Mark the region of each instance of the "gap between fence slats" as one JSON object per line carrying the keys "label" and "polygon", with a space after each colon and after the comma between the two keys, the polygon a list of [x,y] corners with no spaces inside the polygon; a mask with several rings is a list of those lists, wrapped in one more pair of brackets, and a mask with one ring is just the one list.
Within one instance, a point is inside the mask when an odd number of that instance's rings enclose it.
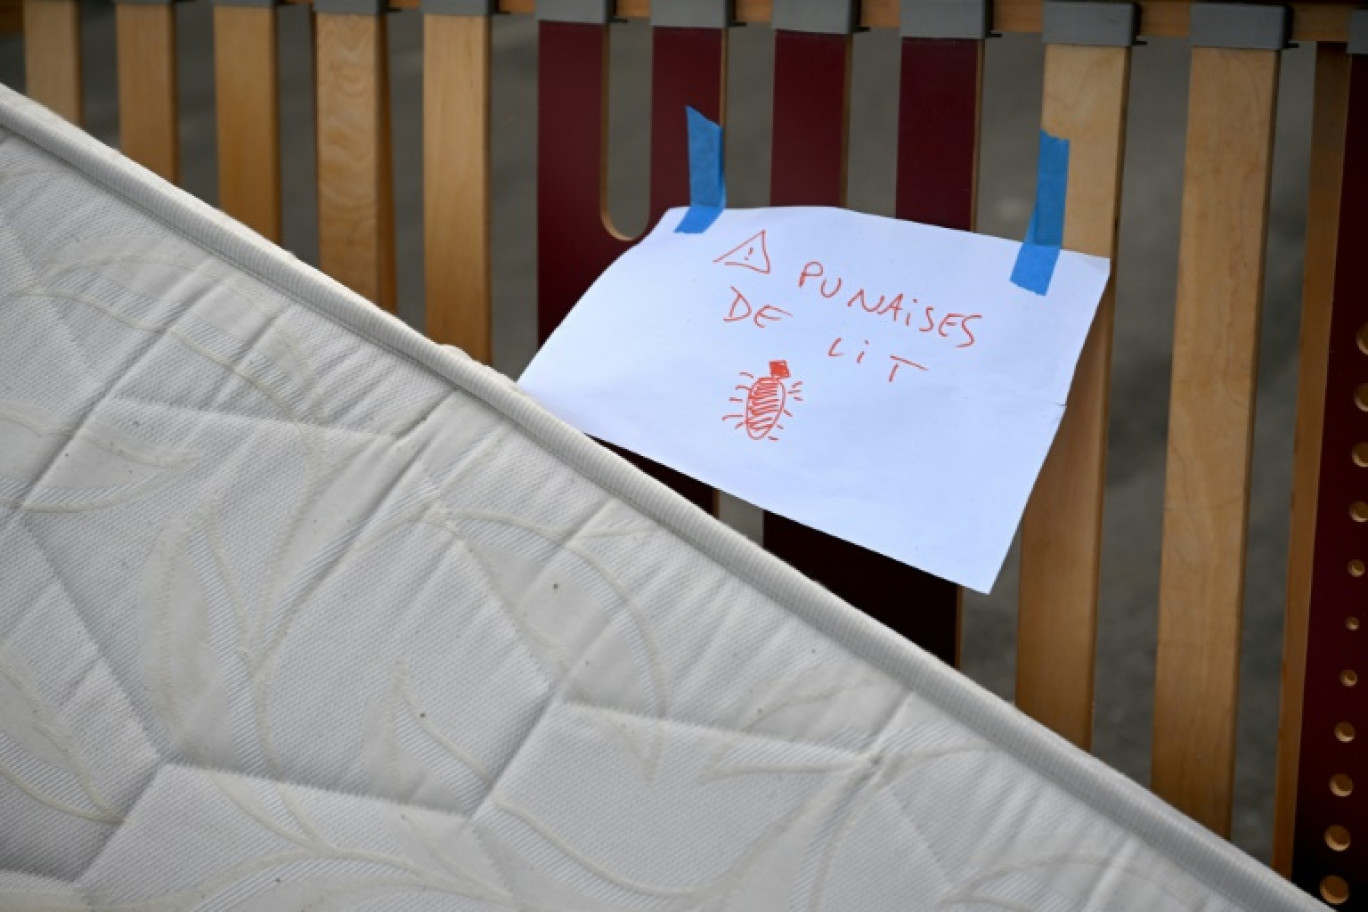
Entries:
{"label": "gap between fence slats", "polygon": [[78,0],[25,0],[23,16],[26,91],[29,96],[75,124],[82,124],[83,109],[80,7]]}
{"label": "gap between fence slats", "polygon": [[1323,422],[1344,155],[1345,132],[1348,109],[1349,59],[1342,44],[1317,46],[1304,272],[1288,572],[1288,587],[1284,634],[1274,833],[1272,864],[1279,873],[1290,877],[1302,715]]}
{"label": "gap between fence slats", "polygon": [[334,278],[391,312],[395,310],[393,205],[390,160],[390,128],[386,34],[384,15],[318,14],[315,20],[318,166],[319,241],[320,268]]}
{"label": "gap between fence slats", "polygon": [[176,12],[173,4],[116,3],[118,97],[121,152],[173,184],[179,181],[179,153],[176,69]]}
{"label": "gap between fence slats", "polygon": [[1279,51],[1196,48],[1192,51],[1166,481],[1157,655],[1152,787],[1156,793],[1215,832],[1228,836],[1231,822],[1237,696],[1255,385]]}
{"label": "gap between fence slats", "polygon": [[[1091,746],[1103,503],[1105,487],[1108,398],[1116,278],[1114,269],[1080,357],[1063,418],[1024,515],[1022,529],[1016,699],[1021,709],[1083,749]],[[1115,260],[1131,49],[1051,44],[1046,48],[1042,128],[1070,141],[1064,247]]]}
{"label": "gap between fence slats", "polygon": [[459,347],[486,365],[492,362],[490,103],[491,30],[489,18],[428,14],[424,16],[423,91],[424,210],[426,281],[426,331],[434,341]]}
{"label": "gap between fence slats", "polygon": [[219,204],[223,210],[274,243],[280,243],[282,226],[281,163],[279,116],[279,84],[276,49],[277,17],[276,8],[216,5],[213,11],[215,78],[219,180]]}

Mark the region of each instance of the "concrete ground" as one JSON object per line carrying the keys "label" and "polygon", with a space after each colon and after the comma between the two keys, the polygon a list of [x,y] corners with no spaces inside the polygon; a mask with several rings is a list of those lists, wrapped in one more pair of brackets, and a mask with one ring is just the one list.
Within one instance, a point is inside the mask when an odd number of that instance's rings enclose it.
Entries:
{"label": "concrete ground", "polygon": [[[1184,142],[1187,56],[1184,42],[1156,38],[1134,52],[1119,264],[1104,570],[1097,679],[1096,754],[1143,784],[1148,780],[1168,389]],[[1314,48],[1306,46],[1284,54],[1263,324],[1242,668],[1234,841],[1259,858],[1270,854],[1301,274]],[[524,17],[500,17],[495,25],[495,366],[516,377],[534,351],[535,239],[535,25]],[[1037,39],[1018,35],[990,41],[986,65],[978,228],[985,233],[1021,238],[1032,206],[1043,53]],[[422,325],[421,133],[421,33],[416,13],[390,15],[401,316]],[[893,33],[877,32],[856,36],[849,204],[861,210],[891,215],[898,41]],[[645,229],[649,30],[635,22],[615,29],[612,59],[610,208],[620,227],[634,233]],[[768,184],[771,35],[766,27],[745,27],[732,33],[727,164],[729,199],[736,206],[765,205]],[[286,246],[307,262],[316,262],[308,10],[292,6],[281,11]],[[210,6],[196,2],[179,7],[184,187],[213,203],[216,198]],[[1010,700],[1013,684],[1016,578],[1014,555],[992,595],[965,597],[964,672]],[[103,0],[87,0],[85,33],[87,126],[97,137],[117,144],[112,8]],[[17,38],[0,37],[0,82],[23,88],[22,48]],[[755,512],[731,502],[725,516],[746,530],[756,529]]]}

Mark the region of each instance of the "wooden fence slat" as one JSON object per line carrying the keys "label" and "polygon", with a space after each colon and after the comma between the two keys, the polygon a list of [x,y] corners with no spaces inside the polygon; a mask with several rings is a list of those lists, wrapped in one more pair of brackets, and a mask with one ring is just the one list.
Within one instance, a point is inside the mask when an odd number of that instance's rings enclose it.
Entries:
{"label": "wooden fence slat", "polygon": [[424,204],[427,334],[439,343],[455,345],[486,365],[492,362],[490,93],[491,29],[489,17],[424,14],[423,89]]}
{"label": "wooden fence slat", "polygon": [[1238,672],[1256,367],[1279,56],[1277,51],[1197,47],[1192,50],[1165,500],[1157,657],[1152,786],[1156,793],[1214,831],[1227,836],[1231,823]]}
{"label": "wooden fence slat", "polygon": [[131,3],[116,3],[117,76],[121,151],[127,156],[173,184],[179,181],[179,151],[176,64],[176,11],[173,3]]}
{"label": "wooden fence slat", "polygon": [[[1115,286],[1114,269],[1079,360],[1063,419],[1028,504],[1022,524],[1016,699],[1021,709],[1082,748],[1091,746],[1096,628],[1099,589],[1111,347]],[[1069,139],[1070,147],[1064,238],[1066,248],[1115,260],[1131,49],[1050,44],[1046,48],[1042,128],[1051,134]]]}
{"label": "wooden fence slat", "polygon": [[219,205],[224,211],[275,243],[280,243],[282,227],[281,160],[279,117],[279,83],[276,48],[277,14],[275,7],[216,5],[213,12],[219,187]]}
{"label": "wooden fence slat", "polygon": [[[895,215],[900,218],[962,230],[972,230],[974,223],[983,57],[983,41],[974,39],[931,39],[904,36],[901,45]],[[949,664],[959,666],[962,590],[951,582],[910,568],[898,571],[896,583],[903,608],[894,625],[903,634]]]}
{"label": "wooden fence slat", "polygon": [[23,18],[25,50],[25,73],[27,94],[73,123],[80,125],[83,119],[82,58],[80,51],[80,0],[25,0]]}
{"label": "wooden fence slat", "polygon": [[387,47],[384,15],[320,13],[315,16],[318,161],[319,249],[322,270],[392,313],[396,306]]}
{"label": "wooden fence slat", "polygon": [[1285,616],[1274,834],[1272,865],[1286,877],[1291,871],[1312,576],[1327,362],[1331,343],[1330,332],[1348,103],[1349,58],[1343,45],[1322,44],[1317,47],[1304,272],[1289,553],[1287,606]]}

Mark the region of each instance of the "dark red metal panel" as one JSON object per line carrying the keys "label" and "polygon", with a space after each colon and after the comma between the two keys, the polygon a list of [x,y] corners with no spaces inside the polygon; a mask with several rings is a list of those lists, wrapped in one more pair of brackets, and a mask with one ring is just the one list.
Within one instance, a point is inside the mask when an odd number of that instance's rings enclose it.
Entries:
{"label": "dark red metal panel", "polygon": [[[544,22],[539,25],[538,180],[538,293],[539,337],[544,341],[598,276],[633,242],[612,236],[603,219],[607,116],[608,25]],[[651,206],[653,222],[667,207],[689,203],[685,105],[717,120],[722,102],[726,34],[719,30],[655,29],[653,36]],[[631,456],[633,462],[704,510],[715,510],[715,493],[706,485],[641,457]]]}
{"label": "dark red metal panel", "polygon": [[721,124],[725,84],[726,32],[719,29],[655,28],[652,36],[653,48],[650,204],[652,226],[668,208],[689,204],[689,167],[685,107],[691,106],[713,121]]}
{"label": "dark red metal panel", "polygon": [[[776,36],[771,204],[776,205],[843,205],[845,197],[850,55],[851,39],[847,36],[778,31]],[[773,514],[765,514],[764,532],[766,547],[834,592],[947,662],[956,662],[958,635],[958,587],[873,552]],[[946,74],[935,73],[934,80],[947,78]]]}
{"label": "dark red metal panel", "polygon": [[896,215],[900,218],[961,230],[973,228],[979,112],[982,40],[903,38],[902,45],[897,164]]}
{"label": "dark red metal panel", "polygon": [[[982,40],[902,38],[901,57],[895,214],[900,218],[961,230],[973,230],[983,45]],[[912,638],[949,663],[958,665],[961,631],[960,588],[952,583],[919,571],[899,582],[906,595],[906,611],[916,617],[899,623],[912,631]]]}
{"label": "dark red metal panel", "polygon": [[[1368,556],[1368,466],[1368,399],[1360,389],[1368,380],[1368,246],[1368,57],[1355,57],[1352,64],[1325,403],[1313,573],[1293,855],[1293,879],[1300,887],[1342,909],[1368,910],[1368,575],[1362,568]],[[1348,897],[1336,904],[1342,888]]]}
{"label": "dark red metal panel", "polygon": [[576,23],[542,22],[539,26],[538,145],[538,293],[540,338],[544,341],[603,270],[631,245],[607,232],[602,216],[604,163],[606,159],[608,26]]}
{"label": "dark red metal panel", "polygon": [[[719,29],[654,28],[652,34],[652,100],[650,192],[650,221],[651,227],[668,208],[689,204],[689,169],[687,132],[685,108],[691,106],[710,119],[720,123],[724,94],[726,33]],[[716,512],[716,494],[712,488],[683,474],[640,457],[633,457],[635,463],[693,503],[708,512]]]}
{"label": "dark red metal panel", "polygon": [[775,32],[773,142],[771,173],[771,205],[843,205],[845,200],[850,58],[851,40],[849,36],[779,31]]}

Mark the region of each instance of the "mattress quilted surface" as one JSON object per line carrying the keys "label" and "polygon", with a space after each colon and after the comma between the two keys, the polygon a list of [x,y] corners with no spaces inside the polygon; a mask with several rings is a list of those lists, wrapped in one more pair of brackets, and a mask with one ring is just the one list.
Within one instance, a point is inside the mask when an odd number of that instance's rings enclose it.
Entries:
{"label": "mattress quilted surface", "polygon": [[0,88],[0,858],[0,909],[39,909],[998,910],[1292,910],[1316,905],[1246,857],[752,546],[539,409],[504,378],[422,338],[320,275],[13,94]]}

